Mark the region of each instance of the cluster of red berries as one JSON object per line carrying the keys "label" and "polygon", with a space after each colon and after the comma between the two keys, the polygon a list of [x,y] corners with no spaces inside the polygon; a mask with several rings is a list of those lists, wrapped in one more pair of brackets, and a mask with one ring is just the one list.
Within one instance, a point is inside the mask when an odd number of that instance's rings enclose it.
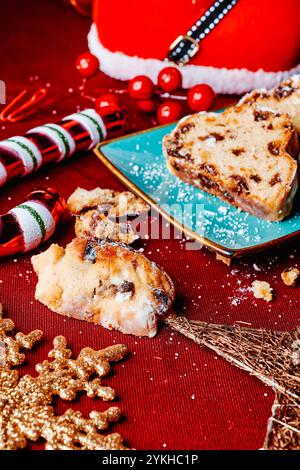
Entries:
{"label": "cluster of red berries", "polygon": [[[215,97],[213,89],[208,84],[199,84],[194,86],[188,90],[187,95],[179,94],[171,95],[176,92],[182,89],[182,75],[180,71],[177,67],[169,66],[162,69],[159,74],[156,87],[149,77],[142,75],[136,76],[129,81],[127,92],[131,98],[135,99],[139,109],[148,113],[156,113],[158,123],[163,124],[175,121],[179,119],[183,112],[183,108],[180,102],[186,100],[189,108],[194,112],[205,111],[211,108]],[[84,53],[77,58],[76,67],[82,77],[86,79],[95,75],[99,70],[99,61],[95,56],[89,53]],[[96,101],[96,108],[99,108],[112,105],[117,106],[119,103],[117,95],[110,92],[101,95]],[[155,97],[160,99],[165,98],[167,99],[158,105]]]}
{"label": "cluster of red berries", "polygon": [[[165,101],[158,106],[157,111],[153,98],[156,92],[155,87],[151,79],[146,76],[140,75],[130,80],[128,86],[128,93],[132,98],[137,100],[137,106],[144,111],[151,112],[156,110],[158,123],[163,124],[177,120],[182,115],[183,109],[181,104],[178,99],[184,100],[186,96],[180,95],[172,95]],[[188,90],[186,98],[188,106],[192,111],[197,112],[209,109],[213,103],[215,95],[211,87],[205,84],[199,84]],[[180,71],[177,67],[168,66],[161,70],[158,76],[158,95],[162,96],[160,90],[168,94],[178,91],[182,88],[182,76]]]}

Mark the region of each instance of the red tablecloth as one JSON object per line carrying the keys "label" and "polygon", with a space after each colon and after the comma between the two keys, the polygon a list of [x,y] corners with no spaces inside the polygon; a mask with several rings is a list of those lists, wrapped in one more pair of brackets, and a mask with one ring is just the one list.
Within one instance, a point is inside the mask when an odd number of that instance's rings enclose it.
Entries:
{"label": "red tablecloth", "polygon": [[[29,254],[0,261],[1,300],[8,314],[23,332],[40,327],[45,333],[45,340],[28,358],[28,363],[21,371],[33,371],[34,364],[44,359],[55,335],[66,335],[75,353],[85,346],[100,348],[118,341],[127,344],[130,351],[128,359],[114,368],[115,373],[104,382],[116,388],[124,419],[113,428],[123,435],[128,445],[140,449],[257,449],[262,445],[274,395],[272,391],[256,379],[237,369],[210,351],[199,347],[184,337],[163,327],[155,339],[141,339],[107,331],[100,327],[59,316],[34,300],[36,277],[32,271]],[[166,241],[153,241],[141,243],[150,259],[159,262],[173,278],[178,292],[178,308],[189,318],[229,323],[239,320],[249,322],[254,326],[278,329],[292,329],[299,324],[299,288],[289,288],[283,285],[279,275],[282,269],[299,261],[297,243],[237,262],[230,267],[216,261],[214,254],[203,249],[197,252],[185,250],[184,243],[176,240]],[[39,123],[54,120],[74,110],[79,100],[67,91],[78,86],[78,77],[73,67],[77,54],[86,50],[86,37],[91,21],[82,17],[59,1],[47,0],[10,1],[1,6],[0,23],[0,79],[6,81],[8,100],[29,85],[33,87],[50,82],[51,96],[59,98],[70,97],[41,111],[32,118],[18,124],[0,125],[0,138],[18,134]],[[8,185],[0,191],[0,208],[3,213],[21,201],[28,192],[40,185],[55,186],[66,198],[78,185],[88,189],[97,186],[122,189],[121,185],[90,151],[60,165],[42,169],[38,174]],[[277,295],[271,304],[256,300],[245,290],[255,278],[270,281]],[[87,415],[91,409],[103,410],[107,405],[102,402],[81,397],[72,406]],[[74,237],[73,223],[65,222],[52,240],[64,245]],[[151,119],[136,113],[130,113],[129,130],[151,126]],[[113,82],[100,75],[91,82],[91,89]],[[56,409],[59,413],[69,407],[71,403],[58,400]]]}

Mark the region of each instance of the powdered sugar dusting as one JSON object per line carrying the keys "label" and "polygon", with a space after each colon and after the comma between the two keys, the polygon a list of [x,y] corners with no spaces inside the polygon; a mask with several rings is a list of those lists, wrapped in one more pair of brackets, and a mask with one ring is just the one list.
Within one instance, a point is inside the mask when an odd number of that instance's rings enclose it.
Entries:
{"label": "powdered sugar dusting", "polygon": [[279,223],[270,222],[257,218],[230,205],[216,197],[202,191],[195,187],[184,182],[172,174],[168,169],[162,151],[162,140],[165,134],[172,130],[173,127],[156,129],[109,145],[103,149],[107,157],[132,181],[147,195],[174,218],[192,231],[230,250],[242,249],[266,243],[272,240],[286,236],[300,229],[300,211],[296,212],[293,216]]}

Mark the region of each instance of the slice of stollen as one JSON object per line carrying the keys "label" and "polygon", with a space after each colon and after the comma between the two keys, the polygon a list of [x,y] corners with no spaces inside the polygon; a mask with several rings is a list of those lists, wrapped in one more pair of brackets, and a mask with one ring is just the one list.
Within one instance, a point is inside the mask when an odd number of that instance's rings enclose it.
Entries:
{"label": "slice of stollen", "polygon": [[177,176],[186,182],[194,185],[207,192],[217,196],[233,205],[258,217],[273,221],[279,221],[288,216],[291,211],[294,197],[298,186],[297,173],[298,137],[289,116],[254,105],[245,104],[229,108],[221,114],[209,113],[199,113],[181,120],[172,132],[164,137],[163,148],[169,169]]}
{"label": "slice of stollen", "polygon": [[263,89],[254,91],[246,95],[241,99],[240,104],[248,103],[252,104],[255,103],[287,114],[291,117],[294,127],[300,135],[300,75],[296,75],[279,84],[277,87],[270,90]]}

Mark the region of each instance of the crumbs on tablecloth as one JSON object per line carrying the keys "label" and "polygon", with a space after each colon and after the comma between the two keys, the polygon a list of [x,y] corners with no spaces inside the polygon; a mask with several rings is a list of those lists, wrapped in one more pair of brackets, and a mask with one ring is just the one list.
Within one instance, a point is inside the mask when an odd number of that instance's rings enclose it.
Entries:
{"label": "crumbs on tablecloth", "polygon": [[294,267],[290,267],[286,269],[281,273],[281,277],[285,285],[290,286],[295,286],[297,283],[300,275],[300,271],[298,268]]}
{"label": "crumbs on tablecloth", "polygon": [[252,284],[251,289],[255,298],[260,299],[262,299],[268,302],[272,301],[273,297],[273,289],[268,282],[264,281],[255,280]]}

